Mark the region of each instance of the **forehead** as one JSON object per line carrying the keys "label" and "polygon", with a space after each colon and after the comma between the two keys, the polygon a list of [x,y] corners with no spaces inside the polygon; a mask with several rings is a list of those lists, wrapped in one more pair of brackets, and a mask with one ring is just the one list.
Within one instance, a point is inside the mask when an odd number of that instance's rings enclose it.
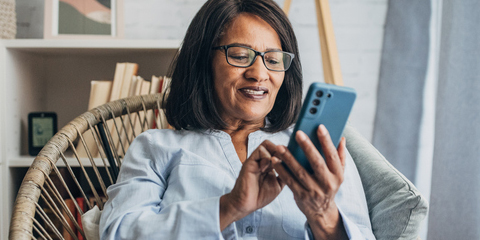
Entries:
{"label": "forehead", "polygon": [[259,17],[255,15],[246,13],[242,13],[231,21],[231,23],[226,26],[223,36],[220,38],[219,45],[226,45],[234,43],[237,43],[246,45],[256,49],[257,50],[261,50],[273,48],[281,49],[281,41],[276,32],[269,24]]}

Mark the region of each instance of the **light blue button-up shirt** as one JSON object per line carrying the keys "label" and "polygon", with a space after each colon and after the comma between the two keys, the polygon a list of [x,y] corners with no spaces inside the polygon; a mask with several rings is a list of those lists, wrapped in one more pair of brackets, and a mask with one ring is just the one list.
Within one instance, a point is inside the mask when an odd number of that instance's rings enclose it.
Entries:
{"label": "light blue button-up shirt", "polygon": [[[219,200],[222,195],[231,192],[242,166],[230,137],[226,132],[213,130],[180,131],[168,130],[150,130],[137,137],[129,148],[122,165],[117,183],[108,188],[109,199],[105,205],[100,222],[100,235],[102,239],[272,239],[276,240],[287,239],[306,239],[311,238],[306,222],[306,218],[296,205],[291,190],[286,186],[276,199],[266,206],[231,224],[220,232]],[[344,181],[337,194],[335,200],[350,239],[374,239],[370,223],[367,204],[359,175],[351,156],[347,156]],[[277,133],[269,133],[258,131],[251,133],[248,138],[248,157],[266,138],[275,144],[287,145],[293,128]]]}

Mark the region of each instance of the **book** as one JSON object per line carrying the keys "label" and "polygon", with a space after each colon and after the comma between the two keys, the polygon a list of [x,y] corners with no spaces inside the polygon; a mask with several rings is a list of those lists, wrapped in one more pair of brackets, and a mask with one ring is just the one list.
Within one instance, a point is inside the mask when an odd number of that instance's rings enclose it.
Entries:
{"label": "book", "polygon": [[[92,109],[108,102],[112,91],[112,81],[100,80],[92,80],[91,83],[90,94],[88,106],[88,110]],[[87,130],[83,135],[86,144],[93,158],[99,157],[99,150],[97,146],[94,138],[91,131]],[[79,141],[76,148],[78,156],[82,158],[88,157],[83,142]]]}
{"label": "book", "polygon": [[[72,215],[72,216],[76,217],[76,210],[75,205],[72,199],[68,198],[66,199],[64,199],[65,205],[66,204],[68,210]],[[76,228],[73,222],[69,217],[66,211],[62,209],[62,213],[67,222],[67,224],[73,233],[74,234],[76,235]],[[70,233],[67,229],[68,228],[63,227],[63,229],[62,233],[65,240],[71,240],[75,239]]]}
{"label": "book", "polygon": [[[121,142],[123,143],[124,149],[128,148],[130,143],[133,139],[133,130],[132,126],[134,126],[136,118],[135,119],[136,113],[132,113],[129,115],[124,115],[123,120],[126,131],[122,131],[121,138]],[[139,95],[141,90],[141,86],[143,79],[142,77],[138,76],[133,76],[130,88],[129,97]],[[118,154],[121,154],[121,149],[118,149]]]}
{"label": "book", "polygon": [[[169,126],[165,113],[164,109],[163,108],[159,110],[158,111],[158,116],[159,124],[159,128],[169,128]],[[170,84],[171,79],[167,77],[164,77],[163,80],[162,87],[160,92],[164,94],[166,99],[166,96],[168,96]],[[151,126],[154,127],[156,126]],[[161,105],[160,107],[162,107]]]}
{"label": "book", "polygon": [[84,240],[84,236],[82,223],[81,219],[84,212],[85,213],[87,210],[87,206],[85,201],[87,201],[82,197],[78,197],[74,200],[76,200],[79,207],[81,209],[83,213],[76,211],[75,217],[76,215],[76,221],[78,222],[80,229],[81,230],[77,231],[77,238],[80,240]]}
{"label": "book", "polygon": [[[144,111],[140,111],[137,116],[137,114],[136,113],[135,121],[135,125],[134,132],[137,137],[143,130],[147,128],[145,120],[145,113]],[[150,93],[151,83],[151,82],[146,80],[142,78],[141,85],[141,87],[139,95],[146,95]],[[154,77],[156,76],[151,76]]]}
{"label": "book", "polygon": [[[152,76],[151,80],[151,84],[149,94],[153,94],[158,93],[162,90],[161,89],[163,81],[163,77]],[[145,122],[146,120],[146,125],[145,125],[147,129],[153,128],[154,125],[155,127],[155,111],[153,110],[148,110],[146,113],[146,117]]]}
{"label": "book", "polygon": [[60,220],[51,209],[47,207],[42,208],[48,219],[50,219],[53,226],[46,222],[43,223],[43,227],[48,235],[49,239],[58,240],[62,239],[63,235],[61,231],[62,231],[63,228]]}
{"label": "book", "polygon": [[122,90],[123,77],[125,73],[126,63],[117,63],[116,66],[115,70],[113,83],[109,101],[113,101],[118,99],[120,98],[121,88]]}
{"label": "book", "polygon": [[[122,75],[120,78],[120,72],[119,72],[117,76],[117,71],[115,72],[114,83],[115,87],[115,81],[120,82],[121,80],[121,84],[116,84],[121,86],[118,88],[118,92],[114,93],[114,89],[112,86],[112,91],[110,101],[112,101],[128,97],[128,95],[130,92],[131,83],[134,76],[137,75],[138,69],[138,63],[123,63],[124,70]],[[120,145],[120,137],[123,131],[123,127],[122,122],[118,116],[114,116],[116,117],[115,121],[117,128],[113,124],[109,125],[110,133],[111,133],[113,146],[115,146],[118,151],[119,149],[119,156],[123,156],[123,151]],[[122,66],[119,71],[123,70]]]}
{"label": "book", "polygon": [[[70,188],[70,186],[74,186],[74,181],[70,173],[66,167],[58,167],[58,174],[54,170],[48,175],[54,187],[58,192],[61,199],[62,203],[55,197],[56,193],[49,188],[46,189],[47,193],[50,197],[53,201],[48,201],[48,205],[44,200],[38,202],[53,224],[54,230],[47,221],[42,224],[44,228],[51,239],[76,239],[76,229],[74,221],[76,216],[76,209],[75,202],[70,197],[62,182],[63,181],[70,190],[71,194],[76,195],[77,193],[74,188]],[[64,202],[66,208],[62,207]],[[74,219],[70,218],[71,215]],[[56,211],[59,214],[55,214]],[[75,235],[75,238],[71,235]]]}

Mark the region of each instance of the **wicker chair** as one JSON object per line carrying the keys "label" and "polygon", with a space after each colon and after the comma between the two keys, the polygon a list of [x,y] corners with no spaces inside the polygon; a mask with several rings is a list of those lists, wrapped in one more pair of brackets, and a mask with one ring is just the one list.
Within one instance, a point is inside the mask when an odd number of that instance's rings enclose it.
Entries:
{"label": "wicker chair", "polygon": [[[45,239],[52,239],[47,232],[54,234],[53,238],[63,239],[62,233],[53,222],[60,222],[63,231],[67,231],[73,239],[77,239],[76,230],[85,238],[85,234],[76,219],[75,215],[69,211],[59,191],[66,191],[75,205],[76,210],[83,214],[83,211],[77,203],[73,194],[72,185],[68,187],[57,166],[57,161],[62,161],[65,165],[76,186],[76,190],[86,201],[87,209],[94,207],[87,201],[86,188],[91,190],[99,208],[103,209],[102,195],[106,196],[106,187],[115,182],[122,158],[126,150],[123,146],[128,146],[132,139],[126,138],[126,143],[119,138],[121,148],[117,151],[112,141],[112,136],[108,130],[107,121],[116,117],[122,121],[110,121],[117,136],[128,128],[125,122],[133,129],[134,119],[141,122],[142,132],[152,125],[161,126],[160,122],[157,117],[154,117],[156,124],[148,123],[147,112],[155,116],[152,112],[160,109],[163,94],[151,95],[137,96],[108,103],[84,113],[65,126],[50,140],[36,157],[25,176],[17,195],[10,224],[9,239],[36,239],[37,237]],[[102,163],[97,165],[97,160],[92,157],[90,150],[86,150],[90,164],[87,168],[77,153],[74,142],[79,141],[87,149],[83,134],[89,129],[93,129],[93,138],[99,151]],[[83,175],[88,183],[85,187],[81,186],[71,166],[72,160],[65,155],[66,150],[72,151],[74,157],[80,168]],[[94,172],[94,179],[90,178],[87,170],[90,166]],[[52,177],[59,178],[61,185],[53,184]],[[101,191],[100,194],[95,186],[95,182],[99,183]],[[50,210],[53,215],[49,215],[44,211],[45,207]],[[103,167],[106,174],[99,173]],[[43,202],[44,206],[40,206],[39,199]],[[134,137],[141,132],[133,132]],[[74,223],[73,229],[68,222]]]}
{"label": "wicker chair", "polygon": [[[132,119],[136,119],[142,122],[142,132],[153,123],[147,123],[146,111],[156,111],[160,109],[163,94],[155,94],[128,98],[108,103],[93,109],[79,116],[64,127],[48,142],[35,159],[25,176],[17,195],[10,224],[9,239],[52,239],[51,234],[63,240],[61,230],[52,221],[60,222],[63,233],[67,231],[74,239],[78,239],[75,230],[85,238],[85,234],[74,216],[68,209],[58,189],[67,190],[68,198],[74,200],[72,187],[66,184],[60,173],[57,162],[61,159],[75,183],[74,188],[78,188],[81,197],[87,198],[85,190],[89,188],[92,192],[99,208],[102,209],[104,201],[100,196],[106,196],[106,189],[108,185],[114,183],[125,151],[124,146],[128,146],[132,140],[127,137],[126,141],[118,151],[112,143],[112,136],[106,125],[108,120],[115,118],[121,118],[120,124],[114,124],[116,134],[126,129],[125,122],[133,128]],[[425,216],[427,211],[427,202],[407,179],[390,165],[372,145],[350,126],[346,127],[344,135],[347,139],[347,147],[353,158],[359,171],[365,191],[374,233],[377,239],[416,239],[421,221]],[[87,150],[88,157],[94,176],[92,180],[87,173],[87,169],[75,149],[74,142],[86,143],[83,135],[88,129],[92,129],[96,145],[99,150],[102,163],[97,166],[96,161]],[[73,152],[74,158],[86,179],[85,189],[83,189],[70,165],[72,161],[65,156],[67,150]],[[60,184],[53,184],[52,176],[60,178]],[[94,181],[98,181],[100,187],[98,191],[94,185]],[[79,206],[73,201],[78,212],[83,213]],[[51,211],[54,215],[47,215],[44,209]],[[93,207],[87,200],[88,210]],[[155,118],[156,125],[160,126],[159,120]],[[140,133],[134,132],[133,137]],[[104,168],[104,174],[99,173]]]}

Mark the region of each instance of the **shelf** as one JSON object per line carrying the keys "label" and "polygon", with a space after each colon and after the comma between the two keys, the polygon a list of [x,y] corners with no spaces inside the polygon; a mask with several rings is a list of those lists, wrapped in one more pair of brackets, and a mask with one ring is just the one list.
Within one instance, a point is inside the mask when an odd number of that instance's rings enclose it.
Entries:
{"label": "shelf", "polygon": [[[10,159],[8,162],[8,167],[12,168],[29,167],[30,167],[33,161],[34,161],[34,157],[30,156],[21,156],[21,157]],[[66,159],[68,164],[72,167],[80,167],[80,165],[76,159],[76,158],[71,157],[67,157]],[[87,158],[81,158],[81,160],[82,164],[86,167],[90,167],[92,166],[89,159]],[[101,158],[94,158],[94,161],[98,168],[99,166],[103,167],[104,166],[103,162]],[[63,160],[59,159],[56,165],[59,167],[65,167]],[[106,158],[105,161],[107,161]]]}
{"label": "shelf", "polygon": [[16,39],[14,40],[0,40],[0,45],[1,45],[7,48],[36,49],[73,49],[77,48],[92,49],[92,48],[99,49],[167,49],[178,49],[181,44],[181,40],[121,40],[123,39],[115,40],[76,40],[54,39],[50,39],[46,40],[42,39]]}
{"label": "shelf", "polygon": [[125,56],[133,54],[154,54],[161,55],[165,53],[172,54],[171,52],[175,53],[179,48],[181,44],[181,40],[1,40],[0,45],[12,52],[35,54],[38,54],[44,57],[72,55],[76,55],[76,57],[89,56],[93,54],[107,56],[111,55],[111,56],[123,58],[128,60]]}
{"label": "shelf", "polygon": [[[138,75],[150,80],[152,76],[166,76],[171,63],[181,46],[181,40],[113,40],[33,39],[15,39],[13,40],[0,40],[0,187],[3,192],[0,211],[0,240],[7,237],[10,218],[17,191],[28,169],[34,161],[34,157],[28,155],[28,133],[28,112],[46,111],[57,112],[58,130],[76,117],[87,111],[91,84],[91,80],[113,80],[117,62],[133,62],[139,64]],[[68,164],[77,170],[80,165],[71,153],[66,155]],[[102,159],[97,158],[93,159],[101,172],[105,170]],[[82,164],[87,167],[87,172],[92,170],[91,164],[88,158],[81,158]],[[58,160],[57,167],[65,166],[62,160]]]}
{"label": "shelf", "polygon": [[8,160],[27,154],[27,131],[26,127],[28,113],[35,111],[51,111],[57,113],[59,129],[79,115],[87,110],[91,80],[113,80],[116,62],[133,62],[139,64],[138,75],[146,79],[151,79],[152,75],[163,76],[167,74],[169,67],[181,44],[181,40],[74,40],[56,39],[52,40],[34,39],[26,39],[24,40],[0,40],[0,70],[5,70],[0,76],[0,86],[9,91],[2,91],[5,109],[3,110],[5,116],[3,126],[11,126],[5,129],[3,135],[11,137],[2,146]]}

